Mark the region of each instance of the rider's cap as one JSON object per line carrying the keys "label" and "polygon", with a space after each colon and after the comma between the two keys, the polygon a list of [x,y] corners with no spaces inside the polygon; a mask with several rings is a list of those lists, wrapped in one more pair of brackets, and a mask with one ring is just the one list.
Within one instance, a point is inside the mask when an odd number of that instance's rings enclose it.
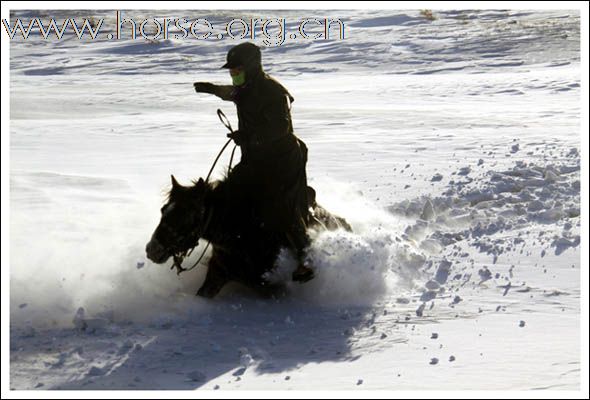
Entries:
{"label": "rider's cap", "polygon": [[230,49],[227,55],[227,62],[221,67],[224,68],[249,67],[255,65],[261,65],[261,53],[260,48],[256,45],[250,42],[246,42],[235,46]]}

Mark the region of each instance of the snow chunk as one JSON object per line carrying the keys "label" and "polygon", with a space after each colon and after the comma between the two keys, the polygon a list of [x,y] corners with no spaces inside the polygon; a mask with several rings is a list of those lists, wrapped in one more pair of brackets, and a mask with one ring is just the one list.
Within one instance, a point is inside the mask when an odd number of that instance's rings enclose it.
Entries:
{"label": "snow chunk", "polygon": [[104,368],[100,368],[95,366],[92,366],[90,370],[88,371],[87,376],[101,376],[105,374],[106,372]]}
{"label": "snow chunk", "polygon": [[437,173],[433,175],[431,179],[431,182],[437,182],[442,180],[443,179],[443,175],[439,173]]}
{"label": "snow chunk", "polygon": [[198,370],[194,370],[186,374],[187,378],[192,381],[199,382],[205,381],[206,379],[206,375],[202,372]]}
{"label": "snow chunk", "polygon": [[461,168],[457,174],[463,176],[465,176],[471,173],[471,168],[470,166],[466,166]]}
{"label": "snow chunk", "polygon": [[576,235],[573,239],[569,239],[565,237],[560,237],[556,239],[551,243],[551,247],[555,247],[555,255],[559,255],[568,249],[576,247],[580,245],[580,236]]}
{"label": "snow chunk", "polygon": [[435,276],[435,280],[440,284],[445,284],[448,278],[450,269],[452,264],[451,262],[445,259],[441,261],[438,268]]}

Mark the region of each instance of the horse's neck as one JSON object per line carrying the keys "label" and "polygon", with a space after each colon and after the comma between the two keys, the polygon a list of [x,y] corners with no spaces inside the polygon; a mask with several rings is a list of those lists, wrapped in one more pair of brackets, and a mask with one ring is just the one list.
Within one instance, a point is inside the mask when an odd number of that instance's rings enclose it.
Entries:
{"label": "horse's neck", "polygon": [[228,224],[229,218],[226,218],[228,214],[226,198],[226,184],[222,181],[216,181],[211,183],[205,197],[205,218],[209,219],[208,225],[202,235],[203,238],[213,244],[221,240],[222,234],[230,232],[229,226],[225,226]]}

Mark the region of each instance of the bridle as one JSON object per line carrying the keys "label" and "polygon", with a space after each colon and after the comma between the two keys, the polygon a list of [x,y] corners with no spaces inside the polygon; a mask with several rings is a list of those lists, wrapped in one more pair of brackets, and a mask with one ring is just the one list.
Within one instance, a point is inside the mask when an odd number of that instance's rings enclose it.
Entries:
{"label": "bridle", "polygon": [[[191,267],[187,268],[182,267],[182,264],[185,258],[190,256],[199,243],[198,239],[208,230],[213,214],[211,210],[206,217],[204,224],[198,224],[198,227],[190,232],[185,236],[177,237],[179,243],[195,243],[192,247],[174,252],[174,245],[170,249],[173,254],[173,262],[171,269],[176,268],[177,276],[182,272],[189,271],[195,268],[200,262],[204,256],[209,246],[210,242],[207,243],[201,255],[195,263]],[[180,245],[179,247],[185,247]]]}
{"label": "bridle", "polygon": [[[182,264],[185,258],[189,257],[198,245],[198,239],[208,230],[214,212],[211,210],[205,218],[205,222],[190,232],[184,237],[176,235],[178,239],[177,243],[196,243],[191,247],[189,247],[184,250],[174,251],[174,246],[168,247],[173,256],[173,262],[171,269],[176,268],[177,275],[183,272],[189,271],[193,269],[200,263],[209,247],[210,242],[207,242],[206,246],[197,260],[190,268],[184,268]],[[223,146],[214,161],[205,180],[205,184],[207,184],[216,164],[223,153],[232,140],[230,137]],[[230,122],[222,110],[218,109],[217,114],[223,125],[233,134],[234,132]],[[228,169],[228,174],[231,170],[234,156],[237,145],[234,145],[231,154]],[[204,209],[202,217],[207,212]],[[173,230],[166,228],[171,232]]]}

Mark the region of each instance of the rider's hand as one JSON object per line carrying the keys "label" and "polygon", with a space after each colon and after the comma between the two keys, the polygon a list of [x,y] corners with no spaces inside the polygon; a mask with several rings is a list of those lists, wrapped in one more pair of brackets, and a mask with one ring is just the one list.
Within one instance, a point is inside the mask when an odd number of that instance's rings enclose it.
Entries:
{"label": "rider's hand", "polygon": [[229,132],[226,136],[229,138],[233,139],[234,143],[239,146],[241,146],[245,139],[245,135],[241,131],[237,130],[230,133]]}
{"label": "rider's hand", "polygon": [[215,85],[207,82],[195,82],[193,85],[197,93],[201,92],[204,93],[214,93]]}

